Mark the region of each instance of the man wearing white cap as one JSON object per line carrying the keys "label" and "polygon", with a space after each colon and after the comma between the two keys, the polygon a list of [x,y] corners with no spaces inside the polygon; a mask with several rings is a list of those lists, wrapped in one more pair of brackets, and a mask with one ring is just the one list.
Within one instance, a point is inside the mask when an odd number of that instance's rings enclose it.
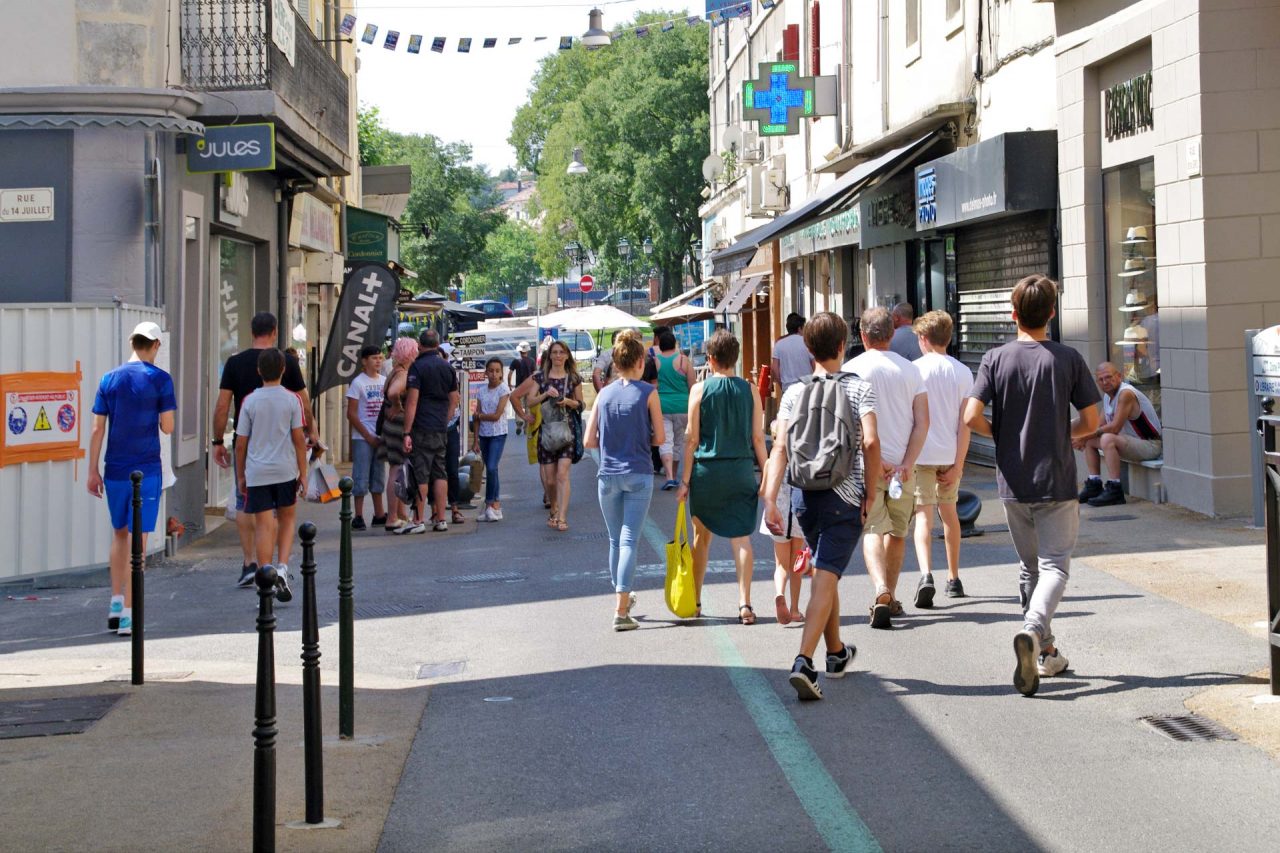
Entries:
{"label": "man wearing white cap", "polygon": [[[176,405],[172,376],[153,364],[161,346],[161,329],[155,322],[145,321],[137,325],[129,338],[133,351],[132,359],[102,377],[92,410],[94,414],[89,461],[88,492],[98,498],[106,497],[114,533],[110,546],[109,565],[112,592],[107,628],[121,636],[131,636],[130,533],[133,528],[131,473],[142,472],[141,494],[142,500],[141,525],[145,550],[145,535],[155,530],[162,487],[160,433],[171,434],[174,428]],[[105,436],[106,440],[105,472],[98,468]]]}
{"label": "man wearing white cap", "polygon": [[[536,364],[529,354],[531,348],[529,342],[521,340],[517,345],[517,357],[510,362],[508,383],[511,390],[523,383],[536,369]],[[516,435],[523,434],[525,423],[522,419],[516,418]]]}

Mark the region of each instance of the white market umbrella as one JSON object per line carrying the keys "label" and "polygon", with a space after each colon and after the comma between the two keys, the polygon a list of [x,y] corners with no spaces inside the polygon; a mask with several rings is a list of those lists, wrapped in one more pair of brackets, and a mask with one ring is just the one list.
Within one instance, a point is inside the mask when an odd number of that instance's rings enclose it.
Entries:
{"label": "white market umbrella", "polygon": [[680,305],[673,308],[655,313],[650,315],[650,321],[673,325],[704,320],[714,318],[716,310],[705,306],[685,305]]}
{"label": "white market umbrella", "polygon": [[647,328],[651,324],[610,305],[595,305],[561,310],[530,319],[527,324],[534,327],[551,328],[562,328],[574,330],[591,331],[631,328]]}

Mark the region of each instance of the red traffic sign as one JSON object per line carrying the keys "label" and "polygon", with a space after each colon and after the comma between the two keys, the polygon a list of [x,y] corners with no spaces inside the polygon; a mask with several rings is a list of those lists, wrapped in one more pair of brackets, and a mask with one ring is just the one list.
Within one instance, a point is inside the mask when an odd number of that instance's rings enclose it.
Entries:
{"label": "red traffic sign", "polygon": [[585,274],[581,276],[579,285],[582,292],[586,293],[591,291],[594,285],[594,277],[588,274]]}

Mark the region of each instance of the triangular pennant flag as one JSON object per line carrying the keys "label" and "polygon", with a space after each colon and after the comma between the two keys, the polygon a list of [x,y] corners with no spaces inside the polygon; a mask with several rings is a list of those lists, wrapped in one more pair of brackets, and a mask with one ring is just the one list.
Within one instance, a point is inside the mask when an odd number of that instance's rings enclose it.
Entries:
{"label": "triangular pennant flag", "polygon": [[411,54],[416,54],[420,53],[423,37],[422,35],[411,35],[410,39],[407,46],[407,52]]}
{"label": "triangular pennant flag", "polygon": [[442,37],[434,37],[430,48],[432,52],[443,53],[446,45],[446,38]]}
{"label": "triangular pennant flag", "polygon": [[548,37],[544,36],[534,37],[534,42],[539,42],[547,40]]}
{"label": "triangular pennant flag", "polygon": [[497,38],[486,38],[484,39],[482,47],[486,49],[496,47],[497,43]]}
{"label": "triangular pennant flag", "polygon": [[399,33],[398,31],[389,30],[386,35],[385,41],[383,46],[386,49],[394,51],[398,43]]}
{"label": "triangular pennant flag", "polygon": [[661,28],[661,32],[668,32],[674,29],[675,23],[674,21],[667,21],[662,23]]}
{"label": "triangular pennant flag", "polygon": [[695,26],[701,22],[701,18],[697,15],[693,15],[686,18],[686,24],[689,26]]}
{"label": "triangular pennant flag", "polygon": [[470,51],[472,40],[471,38],[459,38],[457,51],[460,53],[469,53]]}
{"label": "triangular pennant flag", "polygon": [[353,32],[356,21],[356,16],[352,14],[346,14],[342,20],[340,28],[340,31],[343,36],[349,36]]}
{"label": "triangular pennant flag", "polygon": [[643,26],[635,29],[635,33],[636,37],[641,38],[648,36],[649,32],[649,26]]}
{"label": "triangular pennant flag", "polygon": [[559,50],[568,50],[572,48],[573,38],[570,36],[564,36],[560,38],[559,45]]}
{"label": "triangular pennant flag", "polygon": [[766,9],[770,9],[774,8],[776,4],[776,0],[761,0],[761,4],[762,8]]}
{"label": "triangular pennant flag", "polygon": [[361,41],[367,44],[373,44],[375,39],[378,28],[377,25],[371,24],[366,25]]}
{"label": "triangular pennant flag", "polygon": [[517,45],[522,42],[522,37],[512,37],[514,38],[509,38],[507,42],[508,46]]}

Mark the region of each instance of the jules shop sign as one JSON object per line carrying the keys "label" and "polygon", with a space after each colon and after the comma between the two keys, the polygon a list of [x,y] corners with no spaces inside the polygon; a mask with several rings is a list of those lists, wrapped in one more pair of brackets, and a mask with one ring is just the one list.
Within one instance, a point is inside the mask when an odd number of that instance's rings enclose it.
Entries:
{"label": "jules shop sign", "polygon": [[187,168],[189,173],[239,172],[270,170],[275,169],[274,125],[269,123],[206,127],[204,138],[187,141]]}

